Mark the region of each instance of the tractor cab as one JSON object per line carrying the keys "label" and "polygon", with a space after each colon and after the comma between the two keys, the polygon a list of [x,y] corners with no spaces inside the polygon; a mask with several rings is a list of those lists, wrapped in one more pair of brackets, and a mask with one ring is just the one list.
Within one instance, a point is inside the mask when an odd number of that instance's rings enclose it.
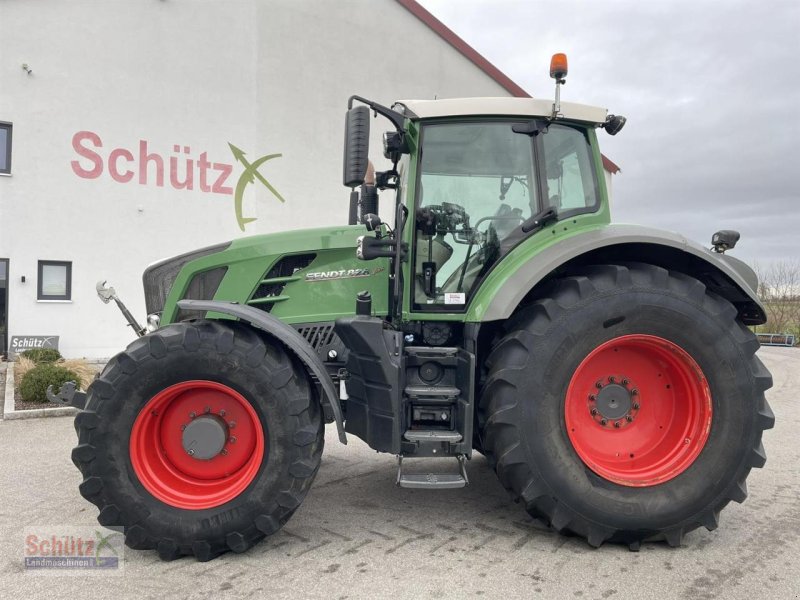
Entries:
{"label": "tractor cab", "polygon": [[[516,247],[549,226],[567,220],[571,227],[587,223],[607,224],[610,220],[601,158],[595,132],[600,127],[615,135],[626,121],[601,108],[560,102],[560,87],[566,75],[566,57],[556,55],[550,73],[556,80],[556,102],[529,98],[473,98],[446,100],[403,100],[388,108],[357,96],[352,96],[346,122],[344,184],[352,188],[350,224],[364,223],[374,233],[359,239],[359,258],[391,257],[398,269],[391,283],[395,297],[393,318],[405,320],[454,317],[460,320],[485,279]],[[384,134],[384,155],[394,166],[366,184],[370,110],[389,119],[395,129]],[[396,217],[393,229],[378,222],[376,190],[396,189]]]}

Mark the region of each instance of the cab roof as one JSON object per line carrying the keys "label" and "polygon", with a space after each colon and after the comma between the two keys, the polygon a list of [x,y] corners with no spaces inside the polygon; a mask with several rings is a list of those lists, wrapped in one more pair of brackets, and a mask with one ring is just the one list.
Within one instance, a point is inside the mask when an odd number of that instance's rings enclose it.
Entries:
{"label": "cab roof", "polygon": [[[454,116],[511,116],[550,117],[553,109],[553,100],[546,99],[503,97],[478,97],[472,98],[429,100],[401,100],[392,107],[413,120]],[[605,122],[608,109],[569,102],[560,102],[560,113],[564,119],[591,123],[599,125]]]}

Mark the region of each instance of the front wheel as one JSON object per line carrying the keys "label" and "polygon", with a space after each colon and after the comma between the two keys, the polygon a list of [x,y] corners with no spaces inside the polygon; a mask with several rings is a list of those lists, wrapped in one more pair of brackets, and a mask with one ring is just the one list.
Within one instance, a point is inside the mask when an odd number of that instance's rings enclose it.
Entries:
{"label": "front wheel", "polygon": [[746,496],[745,480],[751,468],[765,464],[761,435],[775,421],[763,395],[772,378],[754,353],[759,348],[755,336],[737,320],[736,308],[692,277],[644,264],[586,267],[581,273],[558,280],[537,301],[521,309],[507,324],[506,334],[491,351],[479,409],[484,448],[502,483],[526,504],[527,511],[563,532],[579,534],[595,547],[606,541],[626,543],[636,550],[642,541],[663,539],[677,547],[685,533],[700,526],[715,529],[720,511],[731,500],[742,502]]}
{"label": "front wheel", "polygon": [[100,508],[98,519],[103,526],[123,526],[127,545],[139,549],[155,548],[164,560],[190,555],[206,561],[228,550],[241,552],[280,528],[302,502],[318,470],[324,441],[322,415],[303,368],[278,345],[272,345],[243,324],[203,321],[170,325],[136,341],[109,362],[102,374],[89,388],[86,407],[75,420],[79,441],[71,456],[85,478],[80,487],[81,494]]}

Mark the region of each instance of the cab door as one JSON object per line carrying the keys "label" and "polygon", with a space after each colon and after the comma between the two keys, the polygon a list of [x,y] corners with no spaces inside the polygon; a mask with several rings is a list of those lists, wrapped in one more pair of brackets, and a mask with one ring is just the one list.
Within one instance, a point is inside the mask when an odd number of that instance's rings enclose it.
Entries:
{"label": "cab door", "polygon": [[423,126],[420,139],[423,150],[418,170],[414,224],[412,297],[410,305],[413,312],[463,312],[475,282],[497,261],[501,241],[539,209],[540,196],[534,171],[534,147],[531,136],[514,133],[512,127],[519,122],[501,121],[462,121],[446,123],[433,123]]}
{"label": "cab door", "polygon": [[538,231],[527,226],[532,219],[547,209],[552,209],[551,219],[556,220],[598,210],[600,195],[588,130],[583,127],[566,123],[548,123],[542,120],[463,120],[455,122],[432,122],[423,124],[420,134],[421,151],[416,176],[411,265],[412,275],[405,304],[417,319],[459,320],[484,277],[509,251]]}

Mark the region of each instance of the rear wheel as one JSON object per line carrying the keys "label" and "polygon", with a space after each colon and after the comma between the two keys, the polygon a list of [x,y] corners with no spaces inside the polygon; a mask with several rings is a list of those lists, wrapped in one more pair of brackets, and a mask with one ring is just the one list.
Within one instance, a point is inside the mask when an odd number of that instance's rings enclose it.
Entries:
{"label": "rear wheel", "polygon": [[125,351],[114,357],[89,389],[86,407],[75,419],[80,444],[73,450],[73,460],[84,476],[80,493],[100,508],[99,523],[125,528],[126,543],[133,548],[155,548],[164,560],[190,554],[206,561],[228,550],[242,552],[283,525],[301,503],[319,467],[323,443],[323,422],[318,402],[313,397],[305,371],[281,347],[271,345],[246,326],[208,321],[170,325],[132,343]]}
{"label": "rear wheel", "polygon": [[558,280],[532,304],[520,310],[490,354],[479,409],[484,448],[502,483],[526,504],[528,511],[563,532],[581,535],[596,547],[606,541],[627,543],[636,550],[641,541],[661,539],[679,546],[685,533],[700,526],[716,528],[719,512],[731,500],[742,502],[746,496],[745,480],[751,468],[765,464],[761,433],[775,421],[763,395],[772,378],[754,354],[759,347],[754,335],[736,320],[736,308],[695,279],[647,264],[588,267],[580,274]]}

